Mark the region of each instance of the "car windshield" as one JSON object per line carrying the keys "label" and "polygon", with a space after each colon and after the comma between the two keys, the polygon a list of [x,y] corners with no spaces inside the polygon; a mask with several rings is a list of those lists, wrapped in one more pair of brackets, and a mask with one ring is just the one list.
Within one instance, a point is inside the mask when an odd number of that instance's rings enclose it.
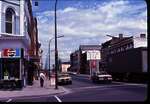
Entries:
{"label": "car windshield", "polygon": [[67,74],[59,74],[58,77],[69,77],[69,75]]}

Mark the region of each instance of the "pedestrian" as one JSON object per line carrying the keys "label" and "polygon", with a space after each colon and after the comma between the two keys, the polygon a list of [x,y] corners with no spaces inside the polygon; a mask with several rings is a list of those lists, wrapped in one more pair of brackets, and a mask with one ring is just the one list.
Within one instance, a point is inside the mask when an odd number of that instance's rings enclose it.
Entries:
{"label": "pedestrian", "polygon": [[40,86],[43,87],[44,83],[45,76],[44,73],[40,73]]}

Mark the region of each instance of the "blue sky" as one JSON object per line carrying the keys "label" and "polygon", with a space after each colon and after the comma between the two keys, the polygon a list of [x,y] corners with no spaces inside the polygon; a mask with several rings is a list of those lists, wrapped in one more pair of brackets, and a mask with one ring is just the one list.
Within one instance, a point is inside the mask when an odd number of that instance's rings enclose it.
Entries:
{"label": "blue sky", "polygon": [[[123,33],[125,37],[126,36],[138,36],[142,33],[148,34],[147,33],[147,6],[145,1],[143,0],[58,0],[57,15],[57,23],[58,35],[64,35],[65,37],[58,39],[58,41],[59,57],[64,61],[69,61],[70,59],[70,53],[73,52],[78,49],[79,45],[88,44],[100,44],[110,39],[110,37],[107,37],[106,34],[109,34],[114,36],[118,36],[119,33]],[[33,5],[33,12],[36,17],[37,17],[38,21],[39,40],[42,44],[42,49],[44,50],[43,57],[44,65],[46,60],[48,49],[48,42],[50,38],[54,37],[54,4],[55,0],[32,0],[34,5],[34,1],[38,1],[40,6],[36,7]],[[53,65],[54,61],[54,39],[51,43],[51,62]]]}

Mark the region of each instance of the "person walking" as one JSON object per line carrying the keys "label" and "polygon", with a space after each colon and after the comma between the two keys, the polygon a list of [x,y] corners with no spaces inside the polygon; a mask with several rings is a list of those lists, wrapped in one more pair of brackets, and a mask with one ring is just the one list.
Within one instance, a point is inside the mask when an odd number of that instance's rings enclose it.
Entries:
{"label": "person walking", "polygon": [[40,86],[43,87],[44,83],[45,76],[44,73],[40,73]]}

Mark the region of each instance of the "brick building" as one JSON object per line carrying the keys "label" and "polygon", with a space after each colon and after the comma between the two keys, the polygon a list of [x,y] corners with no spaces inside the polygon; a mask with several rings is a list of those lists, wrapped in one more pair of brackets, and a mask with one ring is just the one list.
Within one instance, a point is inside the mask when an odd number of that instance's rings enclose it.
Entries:
{"label": "brick building", "polygon": [[[33,17],[32,12],[32,4],[31,6],[32,1],[30,0],[1,0],[0,3],[0,54],[0,83],[1,81],[4,86],[3,82],[7,80],[11,82],[16,81],[15,85],[18,86],[22,87],[32,83],[33,74],[30,74],[35,70],[30,66],[36,66],[34,62],[31,60],[33,55],[38,55],[36,54],[37,52],[39,47],[37,35],[37,23],[35,18]],[[9,83],[13,86],[14,84]]]}
{"label": "brick building", "polygon": [[[91,70],[99,71],[100,69],[99,65],[101,57],[100,53],[101,47],[100,45],[80,45],[79,48],[79,50],[77,50],[70,55],[70,59],[71,63],[70,71],[76,72],[82,74],[91,74]],[[92,66],[94,66],[94,69],[92,69]],[[95,64],[95,65],[93,64],[94,62]]]}
{"label": "brick building", "polygon": [[128,37],[123,37],[123,34],[119,34],[119,37],[112,37],[112,39],[104,43],[102,43],[102,49],[101,54],[102,56],[102,60],[106,67],[104,68],[108,71],[107,72],[111,73],[114,77],[118,77],[122,79],[122,80],[126,78],[126,77],[130,75],[131,79],[136,79],[134,78],[138,77],[142,79],[146,79],[142,77],[147,74],[147,40],[145,34],[140,34],[140,36],[138,37],[132,37],[134,36]]}

